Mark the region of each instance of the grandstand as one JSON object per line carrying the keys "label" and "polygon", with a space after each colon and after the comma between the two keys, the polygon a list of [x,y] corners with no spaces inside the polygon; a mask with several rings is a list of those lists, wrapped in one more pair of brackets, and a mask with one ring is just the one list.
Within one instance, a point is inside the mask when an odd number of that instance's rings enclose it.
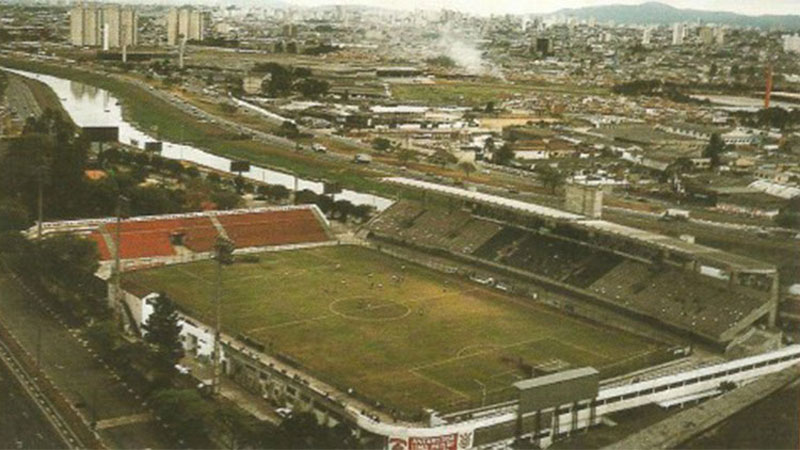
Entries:
{"label": "grandstand", "polygon": [[739,286],[731,286],[726,282],[672,267],[649,265],[634,261],[624,261],[590,286],[590,290],[619,305],[659,319],[684,329],[715,339],[730,340],[752,316],[763,316],[765,304],[763,293]]}
{"label": "grandstand", "polygon": [[238,248],[271,246],[305,242],[321,242],[329,239],[324,228],[322,228],[314,213],[311,209],[284,210],[279,213],[271,212],[266,213],[262,212],[231,215],[221,215],[216,217],[222,227]]}
{"label": "grandstand", "polygon": [[[436,187],[433,193],[426,191],[425,203],[401,200],[368,224],[370,236],[398,245],[410,245],[424,251],[448,252],[460,258],[467,254],[473,261],[504,266],[528,273],[536,280],[552,280],[560,289],[572,290],[580,298],[592,298],[595,302],[651,323],[661,323],[679,334],[690,333],[711,342],[725,345],[755,323],[772,323],[775,314],[777,274],[774,266],[661,235],[575,215],[554,213],[552,208],[522,207],[518,202],[450,187]],[[439,193],[445,202],[436,201]]]}
{"label": "grandstand", "polygon": [[215,211],[170,215],[137,217],[123,220],[118,226],[115,219],[93,219],[45,224],[46,233],[77,232],[96,243],[101,261],[108,261],[114,258],[118,231],[120,242],[120,259],[132,260],[173,258],[212,251],[218,236],[223,235],[233,240],[237,249],[266,247],[325,242],[330,240],[327,221],[313,204],[298,206],[249,210]]}
{"label": "grandstand", "polygon": [[443,248],[458,253],[470,254],[501,230],[502,226],[494,222],[474,217],[468,212],[463,210],[427,209],[418,203],[407,201],[398,201],[370,223],[369,229],[374,233],[411,244],[429,247]]}

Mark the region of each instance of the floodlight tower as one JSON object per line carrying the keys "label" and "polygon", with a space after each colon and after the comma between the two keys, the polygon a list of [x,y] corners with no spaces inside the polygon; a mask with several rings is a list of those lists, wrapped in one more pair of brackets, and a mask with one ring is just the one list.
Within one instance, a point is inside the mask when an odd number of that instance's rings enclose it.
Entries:
{"label": "floodlight tower", "polygon": [[221,357],[221,347],[220,343],[221,335],[221,312],[222,290],[222,269],[223,265],[229,265],[233,263],[233,252],[235,248],[234,242],[227,237],[219,234],[214,246],[215,256],[217,263],[217,276],[215,294],[215,331],[213,357],[213,369],[212,394],[219,394],[220,369]]}
{"label": "floodlight tower", "polygon": [[124,213],[124,207],[128,201],[127,197],[120,194],[118,197],[116,209],[116,223],[114,249],[114,278],[113,283],[114,287],[113,302],[112,308],[114,316],[114,322],[119,326],[123,325],[122,305],[123,299],[121,285],[121,225]]}

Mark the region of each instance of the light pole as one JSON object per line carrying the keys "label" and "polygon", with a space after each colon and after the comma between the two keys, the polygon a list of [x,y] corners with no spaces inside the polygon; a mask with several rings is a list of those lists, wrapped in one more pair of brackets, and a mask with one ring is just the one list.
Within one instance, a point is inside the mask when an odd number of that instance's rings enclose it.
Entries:
{"label": "light pole", "polygon": [[215,252],[215,258],[217,262],[217,272],[215,294],[215,332],[213,358],[213,379],[212,392],[215,396],[219,391],[221,356],[221,347],[220,343],[221,333],[221,312],[222,290],[222,269],[223,265],[229,265],[233,263],[233,252],[235,248],[234,242],[227,237],[220,234],[217,238],[214,248]]}
{"label": "light pole", "polygon": [[123,214],[123,206],[129,201],[126,197],[119,193],[117,201],[116,212],[115,246],[114,251],[114,295],[112,308],[114,315],[114,320],[117,326],[122,326],[122,320],[121,307],[123,299],[121,285],[121,226]]}
{"label": "light pole", "polygon": [[41,241],[42,237],[43,229],[42,231],[43,223],[43,189],[44,181],[47,177],[49,173],[49,168],[44,162],[41,165],[37,167],[38,189],[37,211],[38,215],[37,232],[37,240]]}

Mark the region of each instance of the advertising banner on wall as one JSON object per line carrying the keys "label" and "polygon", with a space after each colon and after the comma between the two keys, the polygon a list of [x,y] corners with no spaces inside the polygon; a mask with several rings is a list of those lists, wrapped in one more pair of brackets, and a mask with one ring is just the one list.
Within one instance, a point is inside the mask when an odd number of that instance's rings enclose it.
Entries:
{"label": "advertising banner on wall", "polygon": [[473,447],[473,431],[456,433],[432,437],[413,437],[403,438],[393,437],[388,440],[388,450],[465,450]]}

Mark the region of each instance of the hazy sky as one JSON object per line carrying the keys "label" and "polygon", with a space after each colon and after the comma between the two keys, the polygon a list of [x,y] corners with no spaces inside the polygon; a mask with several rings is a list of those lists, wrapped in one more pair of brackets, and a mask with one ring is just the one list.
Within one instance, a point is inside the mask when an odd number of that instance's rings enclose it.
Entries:
{"label": "hazy sky", "polygon": [[[502,13],[544,13],[554,11],[562,8],[609,4],[641,4],[643,0],[402,0],[396,3],[385,0],[287,0],[287,3],[307,5],[336,4],[349,3],[407,9],[436,9],[447,8],[461,10],[479,14]],[[676,7],[709,10],[723,10],[752,15],[767,14],[800,14],[800,0],[659,0]]]}

